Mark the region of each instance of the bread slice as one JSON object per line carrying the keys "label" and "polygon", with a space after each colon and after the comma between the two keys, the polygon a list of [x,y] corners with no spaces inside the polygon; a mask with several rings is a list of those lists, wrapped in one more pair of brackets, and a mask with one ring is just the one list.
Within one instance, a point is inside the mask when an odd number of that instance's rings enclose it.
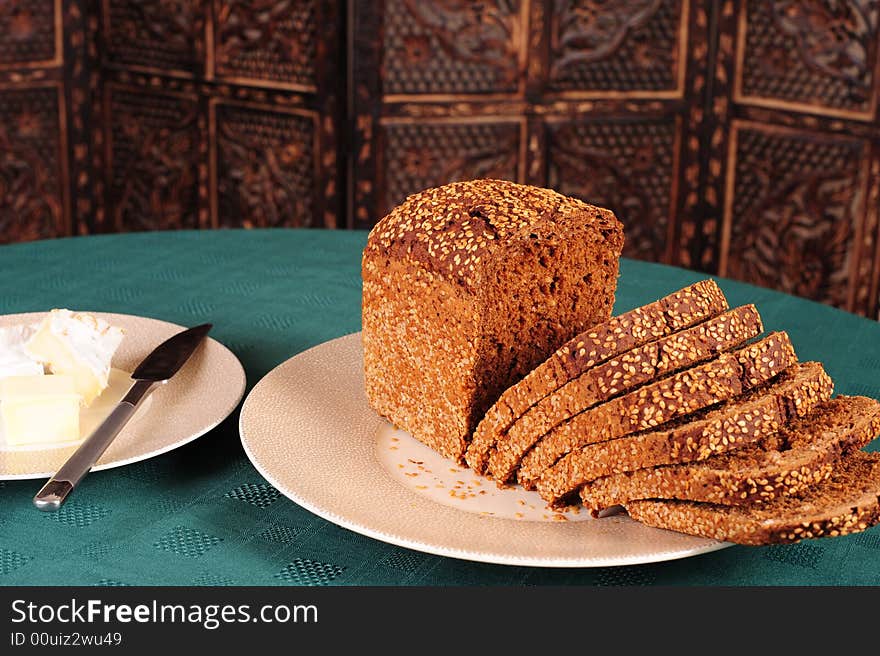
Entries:
{"label": "bread slice", "polygon": [[866,397],[839,396],[816,406],[813,411],[753,445],[695,463],[644,468],[636,471],[601,478],[586,484],[580,491],[582,502],[594,513],[614,505],[623,504],[633,499],[657,498],[708,502],[729,505],[743,505],[767,503],[784,496],[796,496],[829,478],[835,464],[841,457],[865,446],[880,433],[880,402]]}
{"label": "bread slice", "polygon": [[692,366],[736,347],[761,333],[763,329],[760,317],[752,304],[731,310],[692,327],[635,348],[590,369],[544,398],[513,422],[507,432],[496,441],[499,449],[490,454],[488,471],[499,480],[505,480],[512,475],[512,469],[541,436],[581,412],[666,374]]}
{"label": "bread slice", "polygon": [[829,480],[815,487],[801,498],[780,497],[760,506],[732,506],[677,500],[641,500],[629,502],[626,507],[631,517],[650,526],[668,529],[708,538],[750,545],[798,542],[802,539],[839,536],[862,531],[880,522],[880,454],[857,451],[839,462]]}
{"label": "bread slice", "polygon": [[654,302],[622,314],[579,334],[561,346],[556,352],[517,383],[504,391],[477,426],[466,454],[467,464],[479,473],[484,473],[491,450],[497,440],[518,417],[543,398],[592,367],[636,347],[697,324],[726,310],[728,305],[723,293],[713,280],[707,279],[696,283]]}
{"label": "bread slice", "polygon": [[644,432],[584,447],[568,454],[544,472],[537,487],[542,497],[553,505],[564,505],[585,483],[602,477],[661,465],[699,461],[714,455],[730,451],[773,434],[789,421],[805,415],[819,403],[829,399],[833,390],[833,383],[819,362],[807,362],[790,367],[775,379],[719,406],[686,418],[666,428]]}
{"label": "bread slice", "polygon": [[[528,489],[534,489],[543,472],[566,454],[585,445],[602,442],[659,426],[669,421],[734,397],[751,388],[769,380],[798,361],[786,332],[776,332],[733,353],[726,353],[708,362],[658,380],[573,417],[544,435],[520,461],[516,454],[503,460],[504,467],[492,471],[498,481],[505,481],[516,471],[518,482]],[[507,443],[499,443],[490,462],[490,469],[496,455],[506,453],[501,449]]]}

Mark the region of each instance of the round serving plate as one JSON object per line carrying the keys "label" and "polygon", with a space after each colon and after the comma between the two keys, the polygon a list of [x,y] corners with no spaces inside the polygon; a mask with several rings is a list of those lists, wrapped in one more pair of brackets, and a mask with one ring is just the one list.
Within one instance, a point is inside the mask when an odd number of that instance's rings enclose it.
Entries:
{"label": "round serving plate", "polygon": [[359,332],[324,343],[285,361],[262,379],[245,400],[240,417],[240,432],[245,451],[259,472],[286,497],[327,520],[375,539],[433,554],[489,563],[549,567],[591,567],[638,564],[683,558],[721,549],[730,544],[644,526],[621,514],[594,520],[586,513],[559,513],[548,510],[537,494],[518,487],[502,489],[434,452],[403,431],[396,430],[369,407],[363,388],[363,355]]}

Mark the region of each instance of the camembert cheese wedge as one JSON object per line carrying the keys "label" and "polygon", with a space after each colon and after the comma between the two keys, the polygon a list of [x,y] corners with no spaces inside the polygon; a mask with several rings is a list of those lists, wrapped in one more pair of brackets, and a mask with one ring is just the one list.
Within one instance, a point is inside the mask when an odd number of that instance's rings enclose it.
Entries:
{"label": "camembert cheese wedge", "polygon": [[45,365],[52,374],[71,376],[75,383],[76,392],[81,396],[84,405],[89,406],[107,387],[112,358],[123,338],[124,332],[102,320],[87,314],[55,309],[44,319],[25,346],[26,353]]}
{"label": "camembert cheese wedge", "polygon": [[61,442],[80,440],[80,420],[81,398],[76,389],[76,381],[72,376],[60,375],[9,376],[0,380],[0,417],[3,423],[5,443],[10,446],[46,445]]}
{"label": "camembert cheese wedge", "polygon": [[30,376],[42,375],[44,371],[43,365],[25,352],[25,345],[35,331],[31,326],[18,326],[0,327],[0,379],[10,376]]}

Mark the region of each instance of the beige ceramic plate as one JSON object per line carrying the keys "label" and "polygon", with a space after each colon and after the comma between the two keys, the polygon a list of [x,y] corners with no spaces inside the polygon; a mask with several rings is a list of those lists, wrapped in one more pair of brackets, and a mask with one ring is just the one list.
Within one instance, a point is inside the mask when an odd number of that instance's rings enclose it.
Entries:
{"label": "beige ceramic plate", "polygon": [[595,520],[583,513],[563,516],[546,510],[538,495],[520,488],[500,490],[490,481],[457,466],[394,427],[371,411],[363,392],[361,335],[353,334],[320,345],[284,362],[260,381],[245,401],[239,421],[244,450],[261,474],[288,498],[329,521],[362,534],[397,545],[439,555],[500,564],[553,567],[585,567],[635,564],[675,559],[721,549],[729,544],[646,527],[622,515]]}
{"label": "beige ceramic plate", "polygon": [[[242,366],[234,354],[216,340],[208,339],[170,381],[154,391],[98,462],[94,470],[106,469],[136,462],[164,453],[188,443],[214,428],[234,410],[244,393],[245,375]],[[128,315],[89,312],[125,330],[125,337],[113,360],[114,373],[111,377],[111,387],[96,403],[99,415],[103,406],[109,413],[114,395],[121,397],[128,382],[124,372],[131,372],[148,353],[166,339],[185,328],[165,321]],[[49,449],[11,450],[0,441],[0,480],[43,478],[51,476],[75,449],[75,445]],[[42,313],[0,316],[0,326],[35,323],[43,317]],[[102,419],[94,411],[81,418],[84,430]]]}

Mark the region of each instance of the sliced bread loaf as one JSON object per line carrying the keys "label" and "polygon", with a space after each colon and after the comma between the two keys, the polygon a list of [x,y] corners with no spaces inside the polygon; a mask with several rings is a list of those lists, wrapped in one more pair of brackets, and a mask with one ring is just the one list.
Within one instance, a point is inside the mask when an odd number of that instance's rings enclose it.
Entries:
{"label": "sliced bread loaf", "polygon": [[719,406],[662,429],[649,431],[584,447],[568,454],[544,472],[538,485],[538,491],[545,500],[554,505],[563,505],[586,483],[598,478],[654,466],[703,460],[713,455],[730,451],[773,434],[790,420],[806,415],[816,405],[830,398],[834,385],[819,362],[807,362],[790,367],[775,379]]}
{"label": "sliced bread loaf", "polygon": [[677,500],[641,500],[629,502],[626,507],[631,517],[648,525],[719,540],[751,545],[798,542],[802,539],[838,536],[862,531],[880,521],[880,454],[857,451],[838,462],[829,480],[813,488],[802,497],[779,497],[765,504],[754,506],[732,506]]}
{"label": "sliced bread loaf", "polygon": [[839,396],[816,406],[810,413],[782,428],[776,433],[749,446],[695,463],[644,468],[631,472],[604,477],[587,483],[580,492],[584,504],[594,513],[614,505],[623,504],[633,499],[676,499],[732,505],[764,504],[783,496],[796,496],[830,477],[835,464],[841,457],[865,446],[880,432],[880,402],[866,397]]}
{"label": "sliced bread loaf", "polygon": [[726,310],[728,305],[723,293],[713,280],[703,280],[659,300],[615,317],[578,335],[564,344],[556,352],[517,383],[504,391],[477,426],[466,454],[467,465],[484,474],[491,449],[500,435],[508,429],[515,419],[543,398],[590,368],[636,347],[697,324]]}
{"label": "sliced bread loaf", "polygon": [[753,304],[731,310],[692,327],[635,348],[590,369],[544,398],[513,422],[508,431],[496,440],[501,452],[490,454],[489,471],[498,478],[509,476],[509,470],[538,439],[560,424],[585,410],[664,375],[687,368],[727,351],[760,334],[763,329],[759,315]]}
{"label": "sliced bread loaf", "polygon": [[535,446],[520,459],[516,453],[511,458],[503,449],[507,442],[499,442],[490,461],[490,469],[498,481],[505,482],[516,472],[518,480],[526,489],[534,489],[543,472],[568,453],[586,445],[602,442],[659,426],[671,420],[735,397],[747,390],[769,380],[795,363],[797,358],[786,332],[776,332],[733,353],[726,353],[708,362],[658,380],[577,415],[535,440]]}

